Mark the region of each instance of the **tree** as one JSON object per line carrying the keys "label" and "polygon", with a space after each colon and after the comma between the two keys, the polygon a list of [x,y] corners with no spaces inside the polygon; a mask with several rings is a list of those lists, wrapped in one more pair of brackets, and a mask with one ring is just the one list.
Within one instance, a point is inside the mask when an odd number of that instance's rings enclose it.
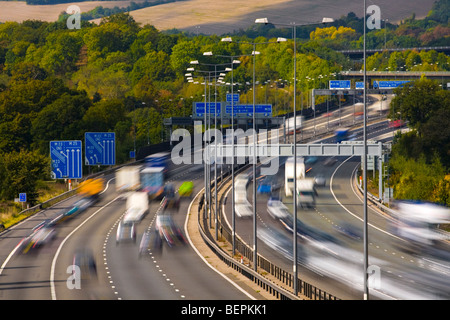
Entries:
{"label": "tree", "polygon": [[74,91],[70,93],[65,93],[60,97],[42,109],[33,120],[32,125],[33,145],[39,149],[42,154],[48,154],[49,150],[49,142],[53,140],[77,140],[82,138],[82,118],[91,105],[91,101],[87,96],[85,92],[78,92]]}
{"label": "tree", "polygon": [[429,120],[433,113],[442,107],[442,102],[438,97],[437,93],[439,89],[437,82],[425,78],[407,83],[401,88],[394,89],[395,96],[391,103],[389,118],[398,119],[399,115],[403,119],[408,121],[411,127],[417,129],[419,135],[422,135],[422,125]]}
{"label": "tree", "polygon": [[427,201],[432,201],[434,192],[445,175],[445,171],[441,163],[437,158],[430,164],[426,162],[424,157],[420,157],[418,160],[412,159],[408,159],[402,156],[394,155],[389,162],[392,174],[390,178],[394,186],[394,194],[395,198],[400,199],[418,200]]}
{"label": "tree", "polygon": [[102,100],[92,105],[86,112],[83,117],[83,127],[84,131],[99,132],[106,132],[110,131],[115,127],[117,123],[125,118],[126,109],[124,104],[121,99],[112,99],[108,100]]}
{"label": "tree", "polygon": [[37,189],[38,181],[48,178],[50,173],[50,159],[40,154],[36,151],[26,151],[22,150],[0,155],[0,166],[2,167],[0,171],[0,197],[3,199],[7,199],[11,200],[18,196],[19,193],[27,193],[27,197],[32,201],[38,197]]}

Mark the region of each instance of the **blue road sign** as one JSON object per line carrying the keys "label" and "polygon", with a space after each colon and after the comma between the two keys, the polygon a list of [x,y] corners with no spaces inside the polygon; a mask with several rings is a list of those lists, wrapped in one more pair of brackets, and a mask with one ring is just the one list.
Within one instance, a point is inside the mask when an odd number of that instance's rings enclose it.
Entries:
{"label": "blue road sign", "polygon": [[364,89],[364,82],[355,82],[355,89]]}
{"label": "blue road sign", "polygon": [[26,193],[19,193],[19,202],[26,202],[27,200],[27,198]]}
{"label": "blue road sign", "polygon": [[51,170],[51,177],[54,179],[78,179],[82,178],[82,141],[50,141]]}
{"label": "blue road sign", "polygon": [[403,85],[404,83],[408,83],[410,81],[406,80],[395,80],[393,81],[374,81],[373,86],[376,89],[389,89],[396,88]]}
{"label": "blue road sign", "polygon": [[[212,102],[210,103],[206,103],[207,108],[206,112],[212,115],[216,112],[216,115],[220,115],[221,109],[221,104],[220,102],[216,103]],[[203,102],[195,102],[194,105],[194,114],[198,115],[196,116],[201,116],[205,114],[205,103]]]}
{"label": "blue road sign", "polygon": [[226,94],[226,102],[229,103],[233,102],[234,103],[239,103],[239,94]]}
{"label": "blue road sign", "polygon": [[[227,105],[225,110],[226,114],[231,114],[233,109],[235,115],[236,114],[247,114],[248,116],[252,116],[253,114],[253,105],[236,105],[232,107],[231,105]],[[258,114],[263,114],[266,116],[271,116],[272,114],[272,105],[268,104],[267,105],[263,104],[259,104],[255,105],[255,113]]]}
{"label": "blue road sign", "polygon": [[135,157],[135,151],[130,151],[129,155],[130,157],[130,159],[134,159]]}
{"label": "blue road sign", "polygon": [[115,132],[85,132],[85,161],[86,165],[114,165],[116,156],[115,151],[115,147],[116,143],[115,138]]}
{"label": "blue road sign", "polygon": [[350,89],[351,87],[351,81],[349,80],[330,80],[329,83],[329,89]]}

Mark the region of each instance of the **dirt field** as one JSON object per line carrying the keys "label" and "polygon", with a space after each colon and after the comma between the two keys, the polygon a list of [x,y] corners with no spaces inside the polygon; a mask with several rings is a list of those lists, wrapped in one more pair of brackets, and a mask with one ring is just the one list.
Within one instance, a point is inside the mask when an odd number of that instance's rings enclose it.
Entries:
{"label": "dirt field", "polygon": [[[338,18],[353,10],[358,17],[363,15],[363,1],[347,0],[245,0],[228,0],[224,1],[206,0],[186,0],[142,9],[131,12],[136,21],[146,24],[151,24],[160,30],[165,30],[174,28],[206,34],[217,34],[221,35],[241,28],[245,29],[254,23],[255,18],[266,17],[275,22],[286,23],[294,22],[298,24],[308,22],[317,21],[324,17]],[[99,5],[106,7],[126,7],[130,1],[96,1],[44,6],[28,6],[23,2],[12,2],[0,1],[0,21],[22,21],[30,18],[51,21],[56,20],[60,12],[64,11],[70,4],[75,4],[80,7],[82,12],[88,11]],[[381,19],[387,19],[391,22],[397,22],[410,16],[414,12],[417,18],[422,18],[428,13],[435,0],[382,0],[372,1],[368,0],[366,5],[377,4],[381,9]],[[138,2],[142,0],[134,0]]]}
{"label": "dirt field", "polygon": [[[222,34],[240,29],[245,29],[254,24],[255,18],[267,17],[272,21],[282,23],[294,22],[298,24],[315,21],[319,21],[324,17],[338,18],[352,11],[358,16],[364,16],[363,1],[347,0],[253,0],[228,0],[224,1],[204,0],[190,0],[137,10],[131,13],[136,21],[146,24],[150,23],[160,30],[164,30],[174,28],[206,34]],[[426,16],[435,0],[382,0],[372,1],[368,0],[366,5],[377,4],[381,9],[381,19],[387,19],[391,22],[396,22],[408,17],[415,13],[417,18]]]}
{"label": "dirt field", "polygon": [[[0,22],[11,21],[21,22],[28,19],[33,19],[45,21],[56,21],[60,13],[66,10],[71,5],[75,5],[79,6],[82,12],[90,11],[91,10],[98,6],[102,6],[106,8],[112,8],[116,6],[121,7],[126,7],[130,4],[131,0],[125,0],[123,1],[98,1],[76,2],[53,5],[28,5],[23,1],[0,1]],[[134,0],[135,3],[143,2],[143,0]]]}

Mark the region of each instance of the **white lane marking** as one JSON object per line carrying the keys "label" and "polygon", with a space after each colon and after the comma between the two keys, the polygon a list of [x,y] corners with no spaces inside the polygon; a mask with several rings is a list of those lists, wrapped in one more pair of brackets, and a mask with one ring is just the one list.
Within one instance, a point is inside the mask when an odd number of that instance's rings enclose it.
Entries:
{"label": "white lane marking", "polygon": [[[345,207],[337,198],[332,188],[334,176],[335,174],[343,164],[353,157],[349,157],[343,161],[339,166],[337,166],[332,175],[330,179],[330,183],[329,185],[330,191],[332,194],[336,202],[346,211],[351,215],[362,222],[364,222],[364,219],[355,214]],[[398,239],[403,240],[396,236],[382,229],[375,226],[370,223],[368,223],[368,225],[379,231]],[[352,180],[353,174],[353,173],[352,173],[351,178]]]}
{"label": "white lane marking", "polygon": [[[18,249],[20,242],[19,243],[13,250],[12,250],[3,263],[0,268],[0,276],[9,261]],[[111,178],[107,183],[106,187],[100,194],[104,193],[108,188],[111,180],[115,179],[116,178]],[[10,228],[13,229],[20,226],[22,224],[26,222],[26,220],[25,220],[21,222]],[[62,200],[65,201],[69,199],[67,199]],[[44,209],[41,213],[45,211]]]}
{"label": "white lane marking", "polygon": [[[227,281],[230,283],[240,291],[246,295],[251,299],[253,300],[257,300],[256,298],[251,295],[230,279],[225,275],[218,270],[213,267],[200,253],[196,247],[195,247],[190,238],[187,227],[189,218],[189,213],[186,218],[184,227],[186,236],[189,242],[189,243],[193,249],[206,265],[221,276]],[[192,204],[193,204],[198,195],[202,193],[203,189],[199,191],[199,192],[194,198],[194,199],[189,205],[188,209],[188,213],[190,212]]]}
{"label": "white lane marking", "polygon": [[[58,257],[66,241],[78,230],[87,222],[92,218],[99,212],[121,197],[120,195],[119,195],[108,203],[96,211],[79,225],[68,235],[65,237],[59,246],[52,261],[51,269],[50,274],[50,282],[51,296],[52,300],[56,300],[56,294],[54,280],[54,275],[56,263]],[[105,191],[108,188],[109,184],[109,182],[116,178],[113,178],[108,181]]]}

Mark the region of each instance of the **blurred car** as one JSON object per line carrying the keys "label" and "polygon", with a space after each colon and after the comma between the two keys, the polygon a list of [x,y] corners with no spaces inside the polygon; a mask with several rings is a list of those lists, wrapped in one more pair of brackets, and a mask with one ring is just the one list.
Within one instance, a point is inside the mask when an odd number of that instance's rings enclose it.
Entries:
{"label": "blurred car", "polygon": [[22,239],[19,245],[19,253],[26,254],[32,252],[37,249],[40,248],[54,239],[55,235],[55,230],[52,226],[46,225],[42,225],[37,229],[30,235]]}
{"label": "blurred car", "polygon": [[120,242],[124,240],[132,240],[134,243],[136,240],[136,227],[135,223],[131,222],[126,222],[122,221],[120,221],[117,229],[116,238],[116,245]]}
{"label": "blurred car", "polygon": [[323,174],[319,174],[314,177],[314,179],[315,185],[320,186],[325,186],[326,184],[326,180],[324,175]]}
{"label": "blurred car", "polygon": [[246,217],[250,217],[253,216],[253,212],[249,202],[245,203],[236,203],[235,206],[235,213],[236,213],[238,217],[242,218]]}
{"label": "blurred car", "polygon": [[391,128],[398,128],[403,126],[404,125],[404,121],[402,120],[389,120],[389,125],[387,125]]}
{"label": "blurred car", "polygon": [[309,156],[311,157],[307,157],[304,162],[306,164],[313,164],[317,162],[318,158],[315,156]]}
{"label": "blurred car", "polygon": [[182,184],[179,188],[179,192],[180,197],[192,197],[192,195],[194,184],[192,181],[186,181],[182,183]]}
{"label": "blurred car", "polygon": [[81,281],[91,281],[97,279],[97,271],[95,259],[93,254],[90,249],[83,248],[78,250],[74,253],[73,260],[73,274],[78,271],[74,268],[78,266],[80,274],[79,274]]}
{"label": "blurred car", "polygon": [[279,218],[281,219],[286,217],[290,214],[288,210],[288,209],[278,197],[270,197],[267,204],[267,210],[270,215],[275,219]]}
{"label": "blurred car", "polygon": [[155,228],[154,231],[147,231],[143,234],[139,247],[139,257],[140,257],[146,254],[148,250],[152,251],[152,253],[160,253],[162,249],[162,241],[161,237],[159,233]]}
{"label": "blurred car", "polygon": [[185,244],[186,240],[183,233],[179,227],[175,223],[172,218],[170,214],[158,214],[156,221],[156,228],[159,233],[159,236],[167,242],[170,247],[176,246],[180,244]]}
{"label": "blurred car", "polygon": [[328,166],[332,166],[333,165],[337,162],[337,158],[335,157],[329,157],[324,161],[324,165]]}
{"label": "blurred car", "polygon": [[273,185],[273,180],[272,176],[267,176],[260,180],[259,184],[258,182],[257,193],[262,194],[266,194],[271,193]]}

